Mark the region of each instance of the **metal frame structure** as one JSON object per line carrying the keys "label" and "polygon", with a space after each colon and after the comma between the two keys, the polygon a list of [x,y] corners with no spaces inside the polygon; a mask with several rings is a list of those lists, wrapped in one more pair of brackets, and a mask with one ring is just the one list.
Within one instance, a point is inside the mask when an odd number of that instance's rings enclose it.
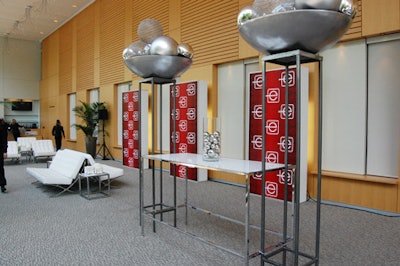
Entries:
{"label": "metal frame structure", "polygon": [[[168,79],[152,77],[139,81],[139,107],[138,105],[139,113],[138,117],[139,129],[138,133],[139,145],[139,160],[140,178],[139,182],[141,188],[143,185],[143,180],[144,170],[142,156],[142,145],[141,141],[142,133],[141,115],[142,110],[141,106],[142,86],[144,84],[151,84],[151,100],[150,107],[152,111],[151,118],[151,141],[152,147],[151,154],[155,154],[156,150],[155,148],[156,142],[155,127],[156,129],[155,118],[156,117],[155,110],[155,94],[157,86],[159,86],[160,99],[162,99],[162,85],[165,84],[173,84],[172,90],[175,90],[176,86],[176,79]],[[142,214],[148,207],[152,208],[153,219],[159,213],[162,221],[162,213],[173,211],[174,215],[175,227],[176,225],[176,201],[175,199],[174,206],[166,206],[163,201],[162,171],[159,171],[160,188],[159,189],[159,202],[156,204],[155,171],[155,166],[153,162],[152,171],[152,204],[144,207],[144,197],[142,189],[139,194],[140,200],[140,224],[142,227],[142,235],[143,233],[143,218]],[[159,130],[158,134],[160,141],[159,148],[161,154],[163,149],[162,136],[163,133],[162,128],[162,100],[160,102],[160,109]],[[174,194],[176,199],[176,176],[174,173]],[[176,98],[173,92],[173,105],[176,106]],[[176,122],[173,123],[173,131],[176,132]],[[155,220],[153,223],[153,230],[155,233]],[[176,151],[175,144],[172,152]],[[160,168],[162,168],[162,164],[160,162]]]}
{"label": "metal frame structure", "polygon": [[[288,237],[288,216],[287,212],[288,206],[288,186],[287,177],[285,181],[284,207],[283,218],[283,227],[282,242],[274,250],[266,250],[265,241],[265,235],[261,236],[260,250],[261,256],[261,265],[268,263],[274,265],[288,265],[288,253],[292,254],[292,265],[299,265],[301,257],[308,261],[303,265],[318,265],[319,259],[320,225],[321,189],[321,167],[322,145],[322,57],[317,55],[298,50],[292,51],[270,55],[263,57],[262,61],[263,84],[262,93],[263,99],[266,97],[266,87],[267,83],[266,70],[266,63],[272,63],[284,66],[286,73],[285,104],[285,110],[288,110],[288,99],[289,89],[288,76],[289,67],[295,65],[296,67],[296,132],[296,165],[293,196],[293,236]],[[301,109],[301,64],[306,63],[317,62],[319,67],[319,92],[318,111],[318,156],[317,169],[318,173],[317,182],[316,213],[315,244],[315,252],[311,255],[300,251],[300,172],[300,155],[301,147],[300,143]],[[261,218],[261,233],[265,230],[266,215],[265,210],[265,171],[264,169],[262,175]],[[266,157],[265,136],[263,133],[262,138],[262,162],[265,166]],[[285,146],[285,176],[288,176],[288,145]],[[262,103],[263,116],[262,117],[262,125],[265,125],[266,119],[266,106],[264,99]],[[285,126],[285,138],[288,139],[288,115],[286,115]],[[274,257],[281,253],[280,263]]]}
{"label": "metal frame structure", "polygon": [[[287,81],[289,66],[296,65],[296,99],[297,103],[296,120],[296,166],[288,164],[288,148],[285,144],[285,163],[274,169],[285,169],[285,176],[288,176],[288,170],[296,167],[292,201],[293,209],[293,222],[292,235],[288,234],[288,183],[286,178],[283,206],[283,225],[282,240],[278,244],[266,247],[265,232],[269,231],[266,227],[265,178],[267,172],[271,170],[271,165],[266,162],[266,146],[264,133],[262,139],[262,160],[256,168],[235,169],[227,167],[216,166],[200,160],[193,160],[192,156],[199,157],[192,154],[176,154],[176,144],[169,154],[162,155],[162,102],[160,101],[160,107],[159,133],[160,139],[159,148],[161,154],[155,155],[155,105],[154,98],[156,86],[160,86],[160,97],[162,97],[162,84],[173,84],[173,91],[176,86],[176,81],[172,79],[148,78],[139,82],[139,96],[141,100],[142,84],[151,84],[152,94],[151,107],[152,111],[152,154],[141,156],[141,114],[139,114],[139,138],[140,178],[139,182],[140,190],[140,225],[144,236],[144,217],[150,217],[153,222],[153,231],[156,231],[155,222],[167,225],[196,239],[209,244],[210,242],[184,230],[177,228],[177,207],[189,207],[234,222],[239,222],[245,226],[245,250],[243,255],[215,244],[214,246],[244,259],[245,265],[249,264],[250,259],[259,256],[261,265],[268,263],[272,265],[289,265],[288,254],[292,254],[290,264],[298,266],[301,260],[306,260],[305,265],[319,265],[319,260],[321,189],[321,166],[322,144],[322,57],[299,50],[292,51],[263,57],[263,82],[262,95],[265,100],[267,83],[266,70],[266,63],[272,63],[284,66],[286,70],[285,109],[288,110],[288,96],[289,86]],[[245,223],[238,221],[190,205],[187,201],[187,177],[185,188],[185,202],[182,206],[177,206],[176,176],[173,172],[173,206],[166,206],[163,201],[162,172],[162,162],[167,162],[173,164],[182,164],[188,166],[242,174],[246,176],[245,196],[246,204]],[[300,150],[301,100],[301,64],[317,62],[319,67],[319,81],[318,122],[318,157],[317,168],[318,174],[317,181],[315,247],[315,252],[311,255],[300,250]],[[255,173],[262,173],[261,218],[259,230],[261,235],[260,250],[251,255],[249,251],[249,238],[248,234],[249,226],[249,176]],[[143,162],[145,158],[153,161],[152,172],[152,204],[144,205],[144,177]],[[155,172],[154,161],[160,161],[160,176],[159,199],[156,203]],[[173,225],[163,221],[162,213],[174,212]],[[265,125],[266,117],[266,103],[262,100],[262,125]],[[285,127],[285,137],[288,138],[288,119],[286,114]],[[235,160],[235,164],[248,163],[252,161],[240,160]],[[176,106],[176,94],[172,93],[174,110]],[[173,132],[176,132],[176,120],[173,124]],[[225,158],[221,158],[220,164],[225,160],[232,160]],[[275,259],[280,254],[280,262]],[[139,109],[141,113],[141,106],[139,100]],[[186,158],[178,156],[186,156]]]}

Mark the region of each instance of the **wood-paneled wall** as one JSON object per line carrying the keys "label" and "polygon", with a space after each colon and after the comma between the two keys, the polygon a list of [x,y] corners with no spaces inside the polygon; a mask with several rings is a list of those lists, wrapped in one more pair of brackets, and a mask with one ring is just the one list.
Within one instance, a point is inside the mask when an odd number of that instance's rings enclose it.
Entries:
{"label": "wood-paneled wall", "polygon": [[[68,94],[76,93],[78,101],[88,101],[88,90],[95,88],[100,89],[100,101],[106,102],[111,115],[106,125],[109,134],[107,144],[116,160],[122,158],[121,147],[117,147],[116,84],[132,81],[134,89],[141,78],[132,73],[124,66],[121,54],[124,48],[138,39],[137,28],[142,19],[155,18],[162,24],[164,34],[172,37],[179,43],[189,43],[195,50],[194,65],[180,77],[182,81],[201,79],[207,81],[208,85],[209,116],[217,113],[217,64],[261,56],[258,52],[247,44],[239,35],[236,23],[238,12],[244,7],[252,4],[253,0],[178,0],[174,1],[164,0],[150,0],[146,1],[134,0],[97,0],[83,11],[43,41],[42,46],[42,80],[40,84],[42,134],[51,138],[50,131],[56,119],[61,119],[64,125],[68,125]],[[398,183],[389,184],[325,175],[323,186],[323,197],[330,200],[387,210],[400,212],[400,189]],[[388,0],[389,5],[384,7],[379,0],[357,0],[358,12],[350,29],[341,41],[358,39],[389,32],[400,32],[400,0]],[[84,139],[78,131],[78,141],[64,141],[63,147],[80,150],[84,150]],[[319,74],[311,70],[310,82],[311,86],[310,99],[316,106],[315,86]],[[310,173],[308,189],[311,195],[315,195],[315,175]],[[311,152],[309,160],[309,169],[314,170],[315,153]],[[314,129],[316,125],[314,116],[310,134],[316,138]],[[67,136],[70,129],[66,128]]]}

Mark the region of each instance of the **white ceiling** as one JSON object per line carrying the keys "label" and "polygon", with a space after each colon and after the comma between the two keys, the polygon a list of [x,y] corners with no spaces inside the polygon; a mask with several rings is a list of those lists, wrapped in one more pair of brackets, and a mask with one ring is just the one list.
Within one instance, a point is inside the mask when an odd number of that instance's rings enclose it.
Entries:
{"label": "white ceiling", "polygon": [[0,36],[11,38],[34,41],[41,41],[89,5],[96,0],[0,0]]}

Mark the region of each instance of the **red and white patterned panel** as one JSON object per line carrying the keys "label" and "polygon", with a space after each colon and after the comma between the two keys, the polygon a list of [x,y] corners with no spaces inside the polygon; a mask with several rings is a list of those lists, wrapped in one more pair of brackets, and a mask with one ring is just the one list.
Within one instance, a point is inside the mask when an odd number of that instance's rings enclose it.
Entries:
{"label": "red and white patterned panel", "polygon": [[123,129],[123,165],[135,168],[139,168],[139,160],[140,162],[139,153],[139,114],[140,116],[139,107],[139,91],[131,91],[123,93]]}
{"label": "red and white patterned panel", "polygon": [[[198,141],[198,104],[198,81],[176,84],[175,89],[172,84],[170,87],[170,134],[171,138],[170,143],[170,153],[197,153]],[[184,178],[187,174],[188,179],[193,180],[197,180],[197,168],[189,168],[178,164],[175,169],[177,178],[178,177]],[[176,130],[174,133],[174,115],[176,119]],[[171,174],[175,173],[172,165],[170,169]],[[175,108],[174,110],[174,100],[175,98]],[[176,144],[175,148],[174,152],[174,144]]]}
{"label": "red and white patterned panel", "polygon": [[[296,110],[296,72],[293,68],[288,71],[289,93],[289,102],[287,115],[289,119],[289,132],[287,141],[285,138],[285,96],[286,76],[285,69],[269,71],[266,73],[267,79],[266,98],[264,99],[266,104],[266,120],[265,125],[261,125],[262,121],[262,72],[250,73],[250,104],[249,151],[249,159],[260,161],[262,156],[262,134],[265,134],[266,148],[266,162],[275,163],[284,163],[285,146],[288,145],[288,160],[289,164],[296,164],[296,118],[295,114]],[[269,173],[266,174],[265,195],[272,198],[284,199],[284,181],[285,175],[283,170]],[[251,193],[261,194],[262,184],[261,175],[255,175],[250,180]],[[292,195],[293,171],[288,171],[288,178],[289,187],[288,200],[291,200]]]}

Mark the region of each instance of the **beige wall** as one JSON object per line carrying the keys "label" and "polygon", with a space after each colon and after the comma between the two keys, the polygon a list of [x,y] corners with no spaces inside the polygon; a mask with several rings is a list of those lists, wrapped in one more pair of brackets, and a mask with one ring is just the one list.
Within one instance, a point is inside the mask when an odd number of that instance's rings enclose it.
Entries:
{"label": "beige wall", "polygon": [[[42,56],[42,80],[40,86],[41,114],[42,127],[49,130],[56,119],[61,119],[66,125],[68,120],[67,101],[69,93],[77,93],[77,101],[88,101],[87,90],[99,87],[101,101],[105,101],[112,114],[106,125],[109,133],[107,144],[115,159],[121,159],[121,148],[116,145],[117,134],[116,113],[115,86],[120,83],[132,81],[134,89],[141,78],[133,74],[124,66],[121,55],[124,48],[134,41],[139,39],[136,33],[137,27],[143,19],[152,17],[161,22],[165,33],[178,41],[191,44],[195,52],[194,62],[190,69],[182,75],[181,80],[206,80],[208,84],[209,113],[215,113],[217,109],[217,83],[216,66],[220,64],[260,56],[256,51],[243,41],[237,30],[236,19],[238,12],[245,6],[250,5],[253,1],[247,0],[205,1],[201,0],[185,1],[151,0],[147,1],[129,0],[103,1],[98,0],[65,25],[43,41]],[[324,178],[323,189],[327,199],[392,211],[400,212],[400,190],[398,184],[382,184],[378,178],[374,183],[350,176],[345,177],[332,174]],[[359,11],[350,30],[343,40],[359,39],[383,33],[400,32],[399,7],[400,0],[392,0],[381,6],[380,1],[368,0],[358,0]],[[316,67],[310,65],[310,99],[315,105],[318,100],[316,93],[318,83]],[[78,132],[78,141],[65,141],[63,147],[84,150],[84,142],[80,132]],[[314,137],[311,145],[315,151],[316,128],[315,117],[311,114],[311,133]],[[310,173],[309,182],[309,193],[315,196],[314,177]],[[359,193],[358,189],[352,189],[353,196],[348,197],[349,191],[339,191],[343,186],[363,189]],[[315,169],[315,153],[311,153],[309,160],[310,169]],[[379,188],[379,195],[375,192],[376,198],[371,200],[368,191]],[[386,194],[387,200],[380,200],[381,193]],[[387,19],[388,11],[391,15],[391,19]],[[242,182],[235,177],[234,181]],[[367,16],[363,17],[364,11]]]}

